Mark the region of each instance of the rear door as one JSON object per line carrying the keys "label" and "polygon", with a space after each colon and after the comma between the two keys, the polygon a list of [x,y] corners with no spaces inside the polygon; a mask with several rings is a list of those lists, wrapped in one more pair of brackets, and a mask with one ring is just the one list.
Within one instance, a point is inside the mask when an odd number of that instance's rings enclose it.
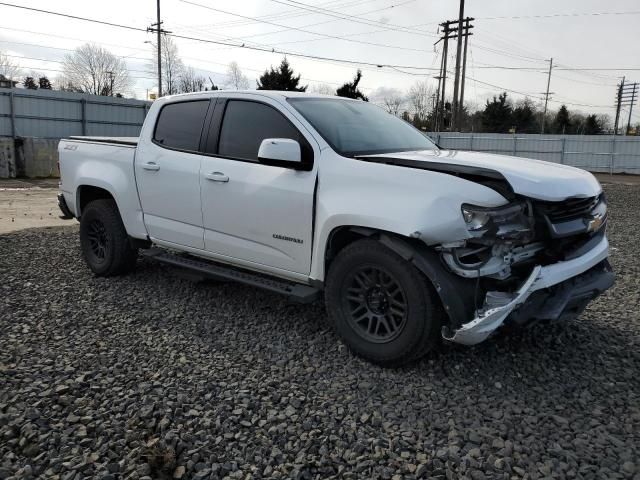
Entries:
{"label": "rear door", "polygon": [[[317,145],[310,135],[301,133],[304,128],[295,118],[283,114],[276,100],[265,97],[258,101],[244,98],[219,99],[211,122],[206,149],[207,156],[202,159],[201,186],[205,247],[210,253],[246,264],[261,265],[275,269],[308,274],[310,269],[314,200],[317,167],[313,159],[320,154]],[[257,156],[260,144],[264,138],[292,138],[300,143],[306,170],[266,165],[259,162]]]}
{"label": "rear door", "polygon": [[203,229],[200,194],[200,169],[202,156],[199,152],[203,128],[211,100],[200,99],[168,103],[161,108],[150,141],[145,141],[139,145],[136,155],[135,170],[140,199],[144,215],[144,222],[152,239],[200,249],[204,249]]}

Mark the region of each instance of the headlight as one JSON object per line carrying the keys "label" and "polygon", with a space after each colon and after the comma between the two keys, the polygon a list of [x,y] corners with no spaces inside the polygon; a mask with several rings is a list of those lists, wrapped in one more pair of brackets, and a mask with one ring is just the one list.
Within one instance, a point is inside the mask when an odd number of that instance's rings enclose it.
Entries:
{"label": "headlight", "polygon": [[526,237],[531,236],[533,222],[529,215],[530,210],[529,205],[525,202],[518,202],[499,207],[483,207],[464,203],[461,207],[461,212],[468,231],[474,237],[499,237],[505,239],[522,240]]}
{"label": "headlight", "polygon": [[478,210],[479,207],[474,207],[470,205],[462,205],[462,211],[463,217],[467,226],[468,230],[473,231],[479,230],[483,228],[490,221],[490,217],[488,213],[484,211]]}

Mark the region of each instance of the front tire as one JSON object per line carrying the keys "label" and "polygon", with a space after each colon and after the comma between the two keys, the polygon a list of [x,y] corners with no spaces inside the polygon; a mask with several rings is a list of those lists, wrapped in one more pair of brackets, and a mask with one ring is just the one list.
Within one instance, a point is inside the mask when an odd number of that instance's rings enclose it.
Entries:
{"label": "front tire", "polygon": [[82,254],[89,268],[98,276],[114,276],[131,271],[135,266],[138,250],[132,247],[118,211],[115,201],[110,199],[98,199],[89,203],[83,210],[80,222],[80,239]]}
{"label": "front tire", "polygon": [[325,293],[326,308],[338,334],[354,353],[374,363],[388,367],[399,366],[418,359],[432,349],[439,340],[442,321],[442,309],[434,289],[424,276],[410,263],[379,242],[371,239],[365,239],[353,243],[341,251],[331,264],[327,277]]}

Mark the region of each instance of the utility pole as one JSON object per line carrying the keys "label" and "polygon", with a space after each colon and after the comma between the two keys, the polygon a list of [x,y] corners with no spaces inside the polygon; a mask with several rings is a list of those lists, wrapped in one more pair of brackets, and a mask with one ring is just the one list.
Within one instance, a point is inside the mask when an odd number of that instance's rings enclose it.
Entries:
{"label": "utility pole", "polygon": [[[466,18],[446,21],[440,24],[443,30],[443,35],[434,45],[444,40],[441,64],[440,75],[435,77],[438,81],[438,97],[440,100],[436,103],[435,112],[435,122],[436,126],[441,125],[444,127],[446,118],[446,111],[445,107],[446,97],[447,63],[448,57],[448,43],[449,39],[457,39],[458,48],[456,54],[456,73],[454,85],[453,99],[451,105],[451,116],[450,131],[460,127],[460,120],[462,117],[464,97],[464,87],[466,72],[466,63],[468,43],[468,37],[473,34],[469,30],[475,27],[469,23],[475,19],[467,16]],[[461,2],[461,11],[463,14],[464,4],[463,0]],[[464,52],[462,46],[462,39],[464,36]],[[462,68],[462,74],[460,74],[460,68]],[[452,25],[459,25],[453,28]]]}
{"label": "utility pole", "polygon": [[162,29],[162,24],[160,10],[160,1],[162,0],[157,0],[157,22],[152,24],[147,29],[148,32],[152,32],[157,33],[157,65],[158,87],[158,98],[162,97],[162,34],[171,33]]}
{"label": "utility pole", "polygon": [[464,109],[464,93],[466,73],[467,52],[468,40],[469,36],[472,35],[469,30],[474,27],[470,26],[470,21],[475,19],[467,17],[465,20],[464,35],[464,46],[462,68],[462,74],[460,90],[460,95],[458,109],[457,126],[461,127],[462,118]]}
{"label": "utility pole", "polygon": [[547,111],[549,96],[552,92],[549,91],[550,86],[550,82],[553,65],[553,57],[549,61],[549,68],[547,86],[545,97],[544,111],[541,124],[541,134],[544,134],[545,123]]}
{"label": "utility pole", "polygon": [[109,76],[110,80],[110,88],[109,92],[110,96],[114,96],[113,90],[114,80],[114,72],[112,71],[108,71],[106,72]]}
{"label": "utility pole", "polygon": [[613,134],[616,135],[618,134],[618,123],[620,119],[620,107],[622,107],[622,92],[624,88],[624,81],[626,77],[622,77],[622,81],[618,85],[618,93],[616,96],[616,119],[615,123],[613,127]]}
{"label": "utility pole", "polygon": [[633,86],[631,96],[631,100],[629,103],[629,113],[627,127],[625,134],[625,135],[629,135],[632,112],[633,107],[636,100],[636,96],[638,92],[638,83],[636,82],[632,84]]}
{"label": "utility pole", "polygon": [[629,106],[629,114],[627,126],[625,133],[627,136],[630,129],[630,125],[633,106],[635,105],[637,99],[639,86],[638,82],[630,83],[626,83],[625,77],[623,77],[622,82],[618,85],[617,102],[615,128],[615,132],[617,135],[618,124],[622,106]]}
{"label": "utility pole", "polygon": [[161,43],[161,29],[162,21],[161,23],[160,2],[162,0],[157,0],[157,56],[158,88],[158,98],[162,97],[162,66]]}
{"label": "utility pole", "polygon": [[448,45],[449,36],[451,32],[449,22],[446,22],[443,24],[444,28],[444,38],[443,55],[441,77],[442,77],[441,100],[441,107],[440,116],[442,120],[441,125],[444,130],[446,117],[445,108],[445,93],[446,89],[447,69]]}
{"label": "utility pole", "polygon": [[442,68],[444,60],[444,54],[442,58],[441,57],[440,74],[435,77],[438,81],[437,92],[435,95],[434,116],[433,114],[434,131],[439,132],[439,113],[440,95],[442,80],[443,79],[442,74]]}
{"label": "utility pole", "polygon": [[[445,126],[445,101],[447,70],[448,44],[448,40],[454,37],[452,33],[456,32],[458,28],[451,28],[451,25],[455,23],[454,21],[446,21],[440,24],[443,28],[443,36],[433,45],[437,45],[440,41],[444,41],[443,45],[441,65],[440,74],[437,78],[439,82],[438,85],[438,95],[440,99],[440,107],[436,106],[436,127]],[[443,121],[440,123],[440,118]]]}
{"label": "utility pole", "polygon": [[461,62],[462,40],[464,13],[464,0],[460,0],[457,33],[457,40],[456,59],[455,70],[454,89],[452,107],[452,112],[451,129],[452,131],[457,127],[458,107],[458,96],[460,80],[460,66]]}

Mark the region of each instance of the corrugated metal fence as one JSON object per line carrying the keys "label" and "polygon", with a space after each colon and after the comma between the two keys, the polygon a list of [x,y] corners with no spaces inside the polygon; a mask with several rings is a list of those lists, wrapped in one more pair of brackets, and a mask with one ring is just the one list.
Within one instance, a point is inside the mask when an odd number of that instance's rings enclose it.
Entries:
{"label": "corrugated metal fence", "polygon": [[145,101],[48,90],[0,89],[0,137],[36,137],[57,139],[73,135],[114,136],[138,136],[143,122],[151,103]]}
{"label": "corrugated metal fence", "polygon": [[427,134],[442,147],[448,149],[476,151],[531,158],[570,165],[595,172],[620,173],[631,173],[640,174],[640,136],[588,135],[490,134],[437,132],[431,132]]}

